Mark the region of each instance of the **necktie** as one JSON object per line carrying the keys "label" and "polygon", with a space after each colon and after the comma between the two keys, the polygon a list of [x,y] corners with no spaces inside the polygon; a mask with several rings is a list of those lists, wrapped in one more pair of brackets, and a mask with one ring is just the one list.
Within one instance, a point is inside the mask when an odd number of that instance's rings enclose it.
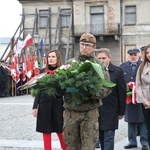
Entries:
{"label": "necktie", "polygon": [[136,66],[136,64],[132,64],[132,72],[135,72]]}

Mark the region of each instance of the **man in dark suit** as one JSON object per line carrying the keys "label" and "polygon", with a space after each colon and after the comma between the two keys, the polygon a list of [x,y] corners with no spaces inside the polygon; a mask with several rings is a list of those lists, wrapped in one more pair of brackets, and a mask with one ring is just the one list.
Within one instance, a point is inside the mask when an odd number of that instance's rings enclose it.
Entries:
{"label": "man in dark suit", "polygon": [[[123,147],[126,149],[134,148],[137,147],[137,142],[136,138],[137,130],[137,126],[139,127],[140,133],[140,141],[142,146],[142,150],[148,150],[148,144],[146,132],[146,127],[144,118],[142,110],[142,105],[138,103],[129,102],[131,103],[127,104],[126,103],[125,120],[128,124],[128,136],[129,144]],[[120,65],[124,72],[125,78],[126,83],[133,82],[135,82],[137,70],[140,65],[142,61],[140,57],[140,50],[136,48],[134,48],[128,50],[129,61],[127,61],[123,63]]]}
{"label": "man in dark suit", "polygon": [[126,90],[126,85],[123,72],[121,68],[116,66],[111,63],[111,57],[109,49],[105,48],[102,48],[97,52],[96,56],[98,59],[104,62],[106,66],[106,70],[108,70],[110,77],[111,81],[115,83],[116,85],[117,86],[113,87],[111,94],[102,100],[103,105],[99,108],[100,115],[99,120],[99,138],[101,146],[101,150],[114,150],[114,144],[115,130],[118,129],[118,120],[122,119],[125,111]]}

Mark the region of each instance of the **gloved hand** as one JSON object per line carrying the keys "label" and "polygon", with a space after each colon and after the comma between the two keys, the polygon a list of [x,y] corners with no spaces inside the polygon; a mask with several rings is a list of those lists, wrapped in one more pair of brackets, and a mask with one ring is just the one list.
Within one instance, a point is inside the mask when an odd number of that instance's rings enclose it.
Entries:
{"label": "gloved hand", "polygon": [[60,97],[64,96],[65,92],[66,92],[66,88],[63,89],[59,88],[57,89],[55,94],[56,98],[62,98]]}

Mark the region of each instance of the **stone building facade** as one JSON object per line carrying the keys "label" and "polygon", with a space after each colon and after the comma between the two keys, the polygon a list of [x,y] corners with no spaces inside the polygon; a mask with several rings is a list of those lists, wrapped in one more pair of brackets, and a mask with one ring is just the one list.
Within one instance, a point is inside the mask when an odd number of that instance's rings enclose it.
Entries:
{"label": "stone building facade", "polygon": [[79,39],[81,35],[85,32],[89,32],[95,35],[97,39],[97,49],[104,47],[111,49],[112,58],[112,62],[117,65],[126,60],[127,58],[126,51],[130,48],[135,47],[140,48],[141,46],[149,44],[150,38],[150,0],[85,0],[18,0],[22,5],[22,22],[23,28],[22,33],[24,38],[29,32],[33,37],[36,32],[40,37],[40,39],[44,39],[44,53],[46,54],[49,49],[58,49],[62,53],[64,61],[74,56],[78,53],[79,43]]}

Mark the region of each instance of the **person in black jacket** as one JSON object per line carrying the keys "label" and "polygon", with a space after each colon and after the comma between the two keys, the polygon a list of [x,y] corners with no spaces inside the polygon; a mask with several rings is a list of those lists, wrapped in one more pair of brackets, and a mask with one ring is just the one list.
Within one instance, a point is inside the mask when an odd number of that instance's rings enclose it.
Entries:
{"label": "person in black jacket", "polygon": [[[33,108],[33,116],[37,118],[36,131],[39,132],[43,133],[44,146],[44,150],[52,150],[51,141],[51,133],[56,132],[60,141],[61,148],[64,150],[66,150],[66,146],[67,147],[64,142],[62,133],[63,123],[63,100],[62,95],[64,95],[65,90],[60,90],[54,95],[56,96],[45,94],[47,93],[41,93],[36,96],[34,101]],[[46,72],[49,74],[54,74],[57,68],[62,65],[62,60],[61,55],[58,50],[51,50],[48,54],[48,63]]]}
{"label": "person in black jacket", "polygon": [[0,84],[1,82],[0,89],[0,97],[5,97],[5,91],[7,87],[8,77],[5,67],[6,66],[3,66],[4,61],[1,61],[0,64],[0,77],[1,75]]}
{"label": "person in black jacket", "polygon": [[111,94],[106,97],[103,99],[102,100],[103,105],[99,107],[99,111],[100,115],[99,120],[99,138],[101,146],[101,150],[114,150],[114,144],[115,130],[118,129],[118,121],[123,118],[125,110],[126,92],[126,85],[123,72],[121,68],[112,64],[111,61],[111,57],[109,49],[105,48],[100,48],[96,55],[96,56],[98,59],[104,62],[106,66],[106,70],[108,70],[110,77],[111,81],[115,83],[116,85],[117,86],[113,87]]}

